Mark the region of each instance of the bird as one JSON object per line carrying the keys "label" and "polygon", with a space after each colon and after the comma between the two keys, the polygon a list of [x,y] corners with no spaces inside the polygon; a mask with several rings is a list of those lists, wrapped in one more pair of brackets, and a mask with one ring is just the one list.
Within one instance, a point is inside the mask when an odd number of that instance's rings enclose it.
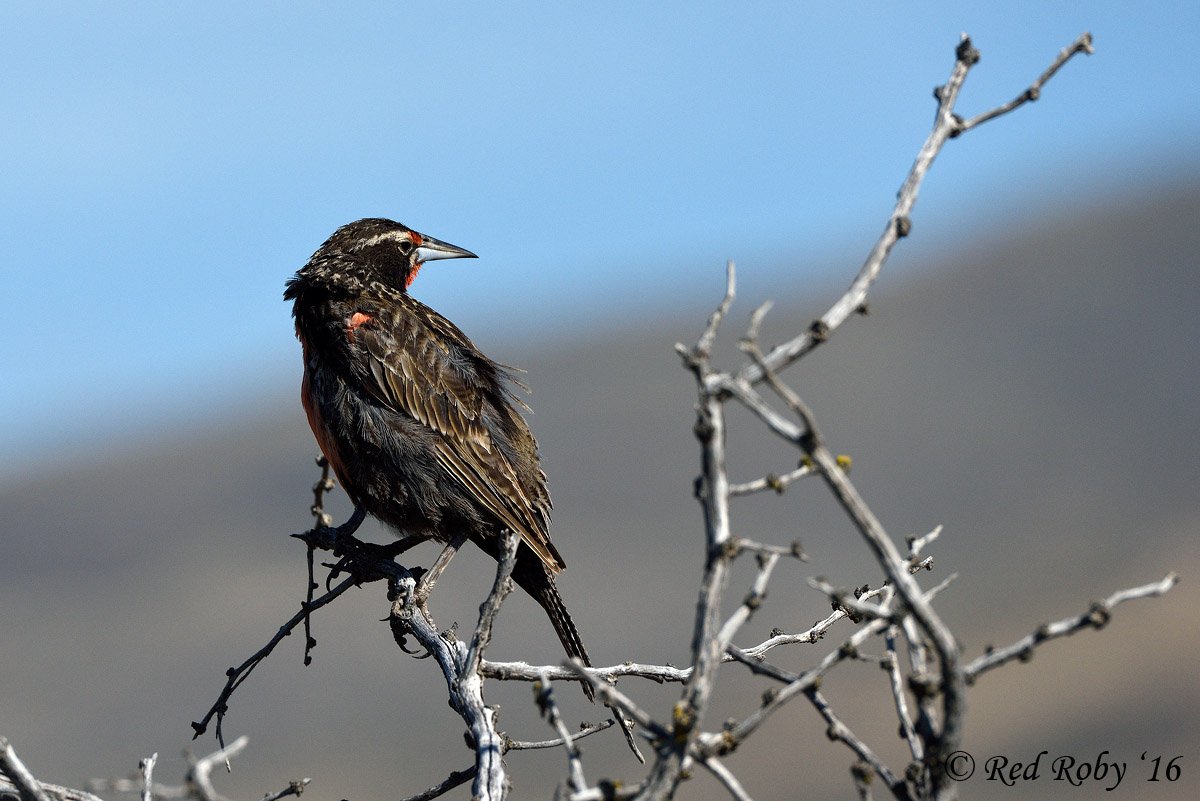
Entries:
{"label": "bird", "polygon": [[551,502],[536,440],[516,406],[528,408],[513,392],[513,370],[489,359],[456,325],[413,297],[408,289],[425,263],[442,259],[477,258],[472,252],[425,235],[387,218],[366,218],[339,227],[286,284],[284,298],[293,302],[292,313],[303,356],[302,403],[317,443],[361,519],[368,513],[403,537],[460,544],[464,536],[499,561],[507,531],[520,536],[512,580],[543,607],[567,655],[590,667],[589,655],[554,580],[566,563],[549,536]]}

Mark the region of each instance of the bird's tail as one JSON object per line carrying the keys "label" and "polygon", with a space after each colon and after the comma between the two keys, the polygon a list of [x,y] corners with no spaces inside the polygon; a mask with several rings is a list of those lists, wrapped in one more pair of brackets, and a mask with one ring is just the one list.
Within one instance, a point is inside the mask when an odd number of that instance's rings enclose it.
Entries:
{"label": "bird's tail", "polygon": [[[515,582],[544,608],[568,656],[579,659],[586,667],[592,664],[582,640],[557,588],[552,573],[530,549],[522,548],[519,552],[512,576]],[[588,699],[594,701],[594,690],[585,682],[581,682]]]}
{"label": "bird's tail", "polygon": [[[568,656],[579,659],[585,666],[591,667],[592,663],[580,636],[557,588],[552,573],[531,549],[521,546],[512,575],[515,582],[544,608]],[[631,723],[616,705],[607,705],[624,733],[627,744],[640,762],[644,763],[645,759],[638,748]],[[590,684],[581,680],[580,684],[589,700],[595,703],[595,693]]]}

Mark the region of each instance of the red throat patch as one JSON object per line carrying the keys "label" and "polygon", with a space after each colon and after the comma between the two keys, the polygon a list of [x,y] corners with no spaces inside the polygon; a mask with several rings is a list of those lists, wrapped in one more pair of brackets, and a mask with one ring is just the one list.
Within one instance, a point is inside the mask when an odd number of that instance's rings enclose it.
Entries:
{"label": "red throat patch", "polygon": [[[423,262],[416,262],[406,279],[405,286],[406,290],[411,285],[423,265]],[[414,231],[408,232],[415,249],[421,247],[423,243],[422,237]]]}

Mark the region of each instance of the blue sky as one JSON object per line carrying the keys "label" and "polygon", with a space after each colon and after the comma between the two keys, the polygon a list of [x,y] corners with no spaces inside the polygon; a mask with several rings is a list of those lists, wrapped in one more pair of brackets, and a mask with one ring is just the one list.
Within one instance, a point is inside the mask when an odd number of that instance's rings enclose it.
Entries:
{"label": "blue sky", "polygon": [[[932,119],[931,89],[947,77],[960,31],[970,32],[983,54],[959,106],[975,113],[1017,95],[1082,30],[1094,31],[1097,54],[1068,65],[1032,107],[976,131],[943,155],[918,204],[915,231],[984,228],[1000,208],[1085,202],[1121,186],[1196,178],[1200,138],[1195,42],[1200,26],[1197,3],[818,3],[445,3],[7,3],[0,12],[0,271],[4,284],[0,320],[0,472],[126,431],[149,433],[223,409],[299,373],[299,357],[281,295],[283,282],[339,224],[364,216],[388,216],[480,254],[480,262],[445,263],[423,272],[413,292],[483,341],[514,337],[544,343],[587,334],[588,327],[636,320],[691,294],[716,295],[725,258],[735,257],[746,270],[788,254],[820,254],[859,240],[865,253]],[[813,255],[793,264],[794,280],[825,266]]]}

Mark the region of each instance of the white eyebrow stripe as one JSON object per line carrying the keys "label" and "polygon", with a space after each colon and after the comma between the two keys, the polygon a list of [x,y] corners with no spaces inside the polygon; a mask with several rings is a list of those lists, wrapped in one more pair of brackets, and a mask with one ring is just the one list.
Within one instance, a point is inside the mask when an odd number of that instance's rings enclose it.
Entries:
{"label": "white eyebrow stripe", "polygon": [[373,246],[385,241],[413,241],[409,231],[402,231],[394,230],[378,234],[364,241],[363,246],[368,247]]}

